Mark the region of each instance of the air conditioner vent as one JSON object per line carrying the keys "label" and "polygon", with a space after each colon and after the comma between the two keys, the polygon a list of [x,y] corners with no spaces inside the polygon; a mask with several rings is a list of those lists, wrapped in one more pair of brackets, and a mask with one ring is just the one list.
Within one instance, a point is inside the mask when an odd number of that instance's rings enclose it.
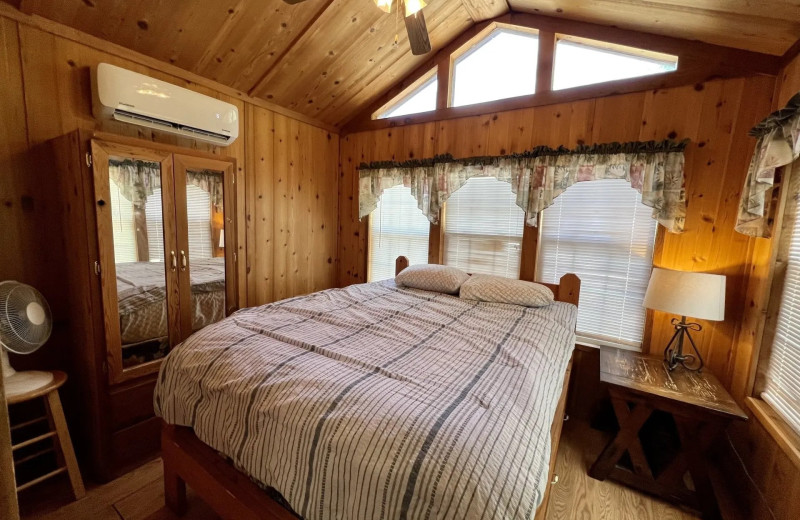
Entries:
{"label": "air conditioner vent", "polygon": [[237,107],[229,103],[153,78],[106,63],[101,63],[92,68],[93,113],[96,118],[102,120],[109,119],[142,126],[176,134],[199,141],[209,142],[219,146],[228,146],[237,139],[239,132],[239,116]]}
{"label": "air conditioner vent", "polygon": [[116,109],[114,112],[114,118],[121,121],[128,122],[138,121],[172,130],[180,130],[185,133],[198,135],[199,136],[212,138],[216,140],[222,140],[226,142],[230,140],[230,136],[200,129],[184,125],[175,124],[165,120],[131,112],[124,110]]}

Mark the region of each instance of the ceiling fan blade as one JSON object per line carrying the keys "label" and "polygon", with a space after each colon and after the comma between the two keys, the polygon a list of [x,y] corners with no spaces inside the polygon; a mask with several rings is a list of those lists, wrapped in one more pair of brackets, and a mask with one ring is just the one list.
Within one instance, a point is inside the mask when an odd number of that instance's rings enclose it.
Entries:
{"label": "ceiling fan blade", "polygon": [[413,14],[404,18],[407,31],[412,52],[415,55],[422,55],[431,51],[431,45],[423,12],[421,9]]}
{"label": "ceiling fan blade", "polygon": [[284,2],[288,4],[293,5],[301,3],[306,0],[283,0]]}

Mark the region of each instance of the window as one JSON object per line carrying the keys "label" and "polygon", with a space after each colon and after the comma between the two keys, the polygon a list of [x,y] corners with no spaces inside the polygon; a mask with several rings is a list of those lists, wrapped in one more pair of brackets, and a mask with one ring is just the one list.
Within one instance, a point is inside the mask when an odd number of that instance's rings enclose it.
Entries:
{"label": "window", "polygon": [[785,273],[771,350],[767,354],[767,367],[764,373],[764,382],[761,396],[796,432],[800,433],[800,331],[797,326],[800,321],[800,214],[796,197],[791,195],[798,194],[800,182],[800,170],[795,162],[794,171],[787,186],[790,190],[778,247],[778,261],[785,265]]}
{"label": "window", "polygon": [[145,205],[145,211],[147,232],[149,255],[149,261],[164,261],[164,248],[163,221],[161,202],[162,193],[160,188],[153,190],[152,194],[148,196]]}
{"label": "window", "polygon": [[[197,186],[187,184],[187,211],[189,242],[189,259],[207,259],[213,256],[211,232],[211,206],[209,193]],[[150,261],[164,261],[164,246],[163,225],[161,201],[161,189],[157,188],[148,197],[145,206],[145,212],[147,224],[148,242]]]}
{"label": "window", "polygon": [[407,256],[411,265],[428,263],[428,244],[430,223],[417,206],[417,202],[411,194],[410,188],[399,185],[384,191],[378,203],[377,209],[369,215],[369,264],[368,281],[378,281],[395,277],[395,261],[398,256]]}
{"label": "window", "polygon": [[109,179],[110,185],[110,198],[112,218],[114,250],[115,263],[133,262],[137,261],[136,233],[133,203],[125,198],[121,193],[119,187],[113,179]]}
{"label": "window", "polygon": [[628,47],[606,44],[589,40],[568,39],[560,38],[556,44],[553,89],[557,90],[621,79],[630,78],[673,71],[677,69],[677,57]]}
{"label": "window", "polygon": [[524,95],[533,94],[535,90],[538,49],[538,35],[527,31],[501,28],[495,30],[486,38],[467,52],[456,59],[454,66],[452,106],[461,106]]}
{"label": "window", "polygon": [[473,177],[463,186],[452,194],[446,203],[444,223],[445,224],[444,263],[472,273],[490,274],[514,278],[519,278],[522,236],[524,227],[524,211],[516,205],[510,184],[491,177]]}
{"label": "window", "polygon": [[406,94],[401,94],[398,101],[393,101],[389,104],[389,108],[377,116],[378,119],[396,117],[435,110],[437,97],[438,85],[435,68],[429,78],[425,79],[423,83]]}
{"label": "window", "polygon": [[645,317],[643,301],[651,270],[657,222],[651,218],[652,209],[641,204],[641,195],[625,180],[599,180],[576,183],[555,199],[554,204],[542,212],[540,225],[539,252],[537,264],[537,280],[556,284],[562,275],[572,272],[581,278],[581,293],[577,329],[580,337],[600,343],[641,347]]}

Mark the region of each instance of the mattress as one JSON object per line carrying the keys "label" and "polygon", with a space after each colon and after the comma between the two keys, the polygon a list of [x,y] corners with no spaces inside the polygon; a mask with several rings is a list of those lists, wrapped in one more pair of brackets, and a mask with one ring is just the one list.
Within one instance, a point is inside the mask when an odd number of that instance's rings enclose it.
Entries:
{"label": "mattress", "polygon": [[[165,265],[161,262],[132,262],[116,264],[118,302],[120,321],[120,330],[123,346],[166,337],[168,333],[165,280]],[[225,273],[224,258],[205,259],[193,260],[190,267],[192,317],[192,328],[196,330],[221,320],[225,315]]]}
{"label": "mattress", "polygon": [[167,423],[192,427],[200,440],[223,454],[257,482],[278,492],[297,514],[307,519],[532,518],[546,490],[550,456],[550,431],[575,339],[576,307],[559,301],[541,309],[471,301],[443,294],[399,288],[391,280],[330,290],[237,312],[230,317],[195,334],[171,352],[162,365],[154,397],[155,410]]}

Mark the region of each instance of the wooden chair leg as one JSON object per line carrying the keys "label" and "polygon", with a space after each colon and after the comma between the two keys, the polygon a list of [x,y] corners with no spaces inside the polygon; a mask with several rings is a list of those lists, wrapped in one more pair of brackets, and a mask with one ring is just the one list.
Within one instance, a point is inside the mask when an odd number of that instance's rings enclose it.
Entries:
{"label": "wooden chair leg", "polygon": [[183,516],[187,512],[186,489],[185,481],[170,467],[170,465],[165,458],[163,464],[164,473],[165,501],[168,508],[174,513],[179,516]]}
{"label": "wooden chair leg", "polygon": [[46,398],[49,415],[50,415],[56,431],[59,443],[61,455],[67,468],[68,474],[76,500],[83,498],[85,495],[85,489],[67,425],[59,397],[58,390],[53,390],[47,394]]}

